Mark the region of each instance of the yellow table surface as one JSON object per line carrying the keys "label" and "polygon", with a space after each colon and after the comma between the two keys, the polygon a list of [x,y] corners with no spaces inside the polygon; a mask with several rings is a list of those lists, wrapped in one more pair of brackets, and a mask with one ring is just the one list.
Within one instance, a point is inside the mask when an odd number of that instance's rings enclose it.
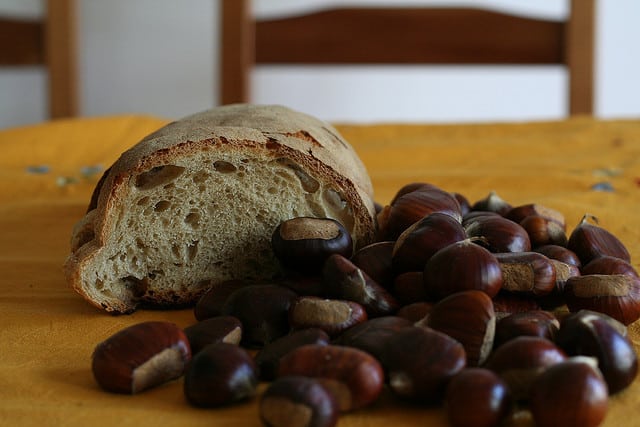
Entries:
{"label": "yellow table surface", "polygon": [[[130,315],[112,317],[90,306],[67,286],[60,267],[68,253],[71,227],[84,213],[92,190],[103,169],[139,139],[167,122],[162,119],[143,116],[117,116],[52,122],[36,126],[0,131],[0,348],[0,426],[49,425],[72,426],[259,426],[256,401],[222,409],[196,409],[185,403],[181,379],[135,396],[114,395],[98,389],[90,370],[90,358],[95,345],[123,327],[146,320],[170,320],[184,327],[195,321],[191,310],[167,311],[140,311]],[[386,204],[401,185],[416,181],[431,182],[447,190],[460,192],[474,202],[493,190],[513,204],[537,202],[564,212],[571,229],[585,212],[599,216],[600,224],[620,237],[630,250],[635,268],[640,270],[640,121],[597,121],[587,118],[574,118],[564,122],[486,125],[405,125],[339,126],[339,130],[352,143],[370,172],[378,201]],[[387,395],[371,408],[342,416],[339,426],[370,426],[447,425],[442,411],[400,404]],[[637,380],[629,389],[611,399],[605,427],[640,426],[640,386]],[[634,345],[640,350],[640,321],[630,327]],[[609,184],[614,191],[593,191],[593,184]]]}

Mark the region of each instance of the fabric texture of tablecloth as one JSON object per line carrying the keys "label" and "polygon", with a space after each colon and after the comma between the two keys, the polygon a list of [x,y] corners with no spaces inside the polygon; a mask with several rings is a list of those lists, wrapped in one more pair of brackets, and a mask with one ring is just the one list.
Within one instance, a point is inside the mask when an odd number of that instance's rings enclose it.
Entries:
{"label": "fabric texture of tablecloth", "polygon": [[[146,320],[170,320],[183,327],[196,322],[191,310],[161,311],[142,310],[131,315],[110,316],[90,306],[66,285],[61,267],[68,252],[72,225],[82,217],[98,177],[124,150],[168,121],[160,118],[141,116],[119,116],[56,121],[39,125],[0,131],[0,384],[0,426],[212,426],[259,426],[257,400],[223,409],[194,409],[183,398],[181,379],[135,396],[114,395],[100,390],[91,376],[90,359],[95,345],[123,327]],[[601,225],[619,236],[630,250],[634,267],[640,269],[640,120],[598,121],[588,118],[573,118],[563,122],[477,125],[339,125],[338,129],[357,151],[370,173],[379,203],[387,203],[399,187],[412,181],[430,182],[450,191],[460,192],[474,202],[493,190],[514,205],[535,202],[563,211],[571,230],[586,212],[598,217]],[[442,410],[401,404],[386,395],[373,407],[341,417],[340,426],[447,426]],[[618,427],[640,426],[640,387],[637,380],[629,389],[611,399],[605,426]],[[640,329],[637,323],[629,328],[635,347],[640,348]]]}

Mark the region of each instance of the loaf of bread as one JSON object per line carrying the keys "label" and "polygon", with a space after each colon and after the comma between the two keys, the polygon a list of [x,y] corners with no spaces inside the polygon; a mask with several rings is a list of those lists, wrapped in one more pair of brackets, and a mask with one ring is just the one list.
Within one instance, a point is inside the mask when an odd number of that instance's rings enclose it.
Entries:
{"label": "loaf of bread", "polygon": [[122,155],[104,175],[96,187],[87,213],[73,229],[70,253],[64,267],[66,277],[71,286],[91,303],[111,313],[130,313],[140,306],[175,307],[191,304],[205,291],[220,282],[236,278],[264,280],[278,275],[280,268],[270,248],[271,233],[282,220],[299,216],[329,217],[339,221],[351,232],[356,248],[370,242],[375,236],[375,216],[371,182],[362,163],[350,145],[328,124],[309,116],[283,107],[238,104],[205,111],[171,123],[145,138]]}

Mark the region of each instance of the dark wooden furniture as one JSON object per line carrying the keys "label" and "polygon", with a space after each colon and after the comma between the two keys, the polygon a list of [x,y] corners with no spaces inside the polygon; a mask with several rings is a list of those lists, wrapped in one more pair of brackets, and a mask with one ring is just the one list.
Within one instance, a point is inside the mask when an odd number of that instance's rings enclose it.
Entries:
{"label": "dark wooden furniture", "polygon": [[46,11],[42,20],[33,20],[11,17],[0,17],[0,67],[23,66],[43,66],[47,69],[48,105],[49,118],[71,117],[77,115],[78,109],[76,27],[76,7],[75,0],[47,0],[45,5]]}
{"label": "dark wooden furniture", "polygon": [[221,99],[223,104],[250,101],[249,73],[256,64],[520,64],[560,64],[567,67],[569,80],[568,95],[569,114],[589,114],[593,113],[594,26],[595,0],[571,0],[571,11],[568,19],[562,22],[521,17],[493,11],[473,8],[337,8],[275,20],[257,20],[251,15],[251,0],[222,0]]}

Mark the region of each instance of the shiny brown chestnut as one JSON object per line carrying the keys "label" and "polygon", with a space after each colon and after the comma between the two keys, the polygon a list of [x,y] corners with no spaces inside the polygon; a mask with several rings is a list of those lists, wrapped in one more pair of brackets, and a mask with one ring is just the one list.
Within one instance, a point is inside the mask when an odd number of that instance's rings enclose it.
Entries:
{"label": "shiny brown chestnut", "polygon": [[511,314],[541,309],[541,307],[538,300],[528,297],[522,295],[514,294],[507,292],[500,292],[497,296],[493,298],[494,310],[496,313],[496,317],[498,320]]}
{"label": "shiny brown chestnut", "polygon": [[560,323],[556,317],[550,312],[541,310],[536,310],[518,313],[514,313],[499,320],[496,325],[494,344],[494,349],[508,341],[519,336],[535,336],[545,338],[553,342],[560,327]]}
{"label": "shiny brown chestnut", "polygon": [[243,325],[242,345],[249,347],[261,347],[267,343],[289,332],[288,311],[293,300],[297,298],[297,294],[286,287],[268,284],[244,286],[232,293],[227,299],[222,309],[222,314],[233,316],[239,319]]}
{"label": "shiny brown chestnut", "polygon": [[625,326],[607,315],[587,310],[581,310],[562,319],[559,332],[556,338],[556,342],[569,356],[589,356],[597,359],[598,367],[607,383],[609,393],[614,394],[628,387],[635,379],[638,369],[637,355],[633,345],[627,336]]}
{"label": "shiny brown chestnut", "polygon": [[607,314],[625,325],[629,325],[640,318],[640,278],[625,274],[609,275],[601,275],[595,274],[573,277],[568,279],[563,290],[563,296],[569,310],[573,312],[586,309]]}
{"label": "shiny brown chestnut", "polygon": [[206,319],[195,324],[185,328],[184,332],[189,341],[192,353],[195,354],[202,350],[207,345],[217,342],[223,342],[233,344],[239,344],[242,336],[242,325],[239,319],[232,316],[219,316]]}
{"label": "shiny brown chestnut", "polygon": [[467,239],[448,246],[438,251],[429,259],[424,270],[424,283],[427,294],[437,299],[445,297],[454,293],[466,290],[481,290],[491,297],[496,296],[503,284],[503,278],[500,266],[495,256],[488,250],[474,243],[473,239]]}
{"label": "shiny brown chestnut", "polygon": [[450,424],[454,427],[493,427],[499,425],[505,419],[511,408],[511,397],[506,383],[494,372],[483,368],[466,368],[452,378],[447,387],[445,398],[445,410]]}
{"label": "shiny brown chestnut", "polygon": [[397,316],[385,316],[367,320],[345,331],[338,337],[334,340],[334,344],[357,348],[364,351],[374,356],[377,360],[381,361],[386,341],[402,329],[413,326],[413,322]]}
{"label": "shiny brown chestnut", "polygon": [[523,227],[516,223],[500,216],[480,216],[471,221],[467,222],[465,226],[465,230],[468,236],[482,238],[476,242],[481,244],[494,253],[515,252],[525,252],[531,250],[531,244],[528,233]]}
{"label": "shiny brown chestnut", "polygon": [[416,190],[404,194],[396,199],[393,204],[386,206],[377,217],[379,228],[380,240],[396,240],[403,231],[425,216],[435,212],[441,212],[450,215],[458,221],[461,221],[462,217],[460,206],[455,197],[446,191],[436,188],[423,187]]}
{"label": "shiny brown chestnut", "polygon": [[315,378],[328,388],[336,398],[341,412],[347,412],[365,407],[376,401],[382,391],[384,383],[384,374],[380,363],[372,356],[365,352],[355,348],[332,345],[305,345],[295,349],[283,357],[280,363],[278,377],[291,376],[303,376]]}
{"label": "shiny brown chestnut", "polygon": [[183,389],[185,397],[190,404],[200,407],[217,407],[236,403],[250,398],[255,395],[258,382],[258,375],[255,363],[247,351],[236,345],[220,342],[209,345],[193,357],[185,372]]}
{"label": "shiny brown chestnut", "polygon": [[471,211],[482,211],[493,212],[503,216],[512,209],[512,205],[507,202],[498,195],[496,191],[491,191],[486,197],[475,202],[471,207]]}
{"label": "shiny brown chestnut", "polygon": [[420,327],[410,327],[401,330],[387,340],[383,357],[383,364],[388,374],[388,382],[391,389],[396,396],[402,399],[429,404],[439,402],[443,399],[448,382],[466,366],[466,357],[463,345],[447,335],[428,328]]}
{"label": "shiny brown chestnut", "polygon": [[495,333],[496,318],[491,298],[484,292],[476,290],[457,292],[441,300],[432,307],[425,319],[416,324],[420,326],[424,325],[449,336],[458,341],[464,347],[467,359],[467,366],[477,366],[483,363],[492,351]]}
{"label": "shiny brown chestnut", "polygon": [[510,292],[533,296],[541,296],[550,294],[556,288],[556,271],[554,265],[551,260],[543,255],[536,252],[518,252],[514,253],[502,253],[494,254],[499,263],[503,279],[502,285],[502,289]]}
{"label": "shiny brown chestnut", "polygon": [[449,245],[466,239],[466,233],[460,222],[449,215],[443,213],[435,212],[424,217],[406,229],[398,238],[393,249],[392,258],[393,271],[397,274],[412,271],[423,271],[429,258],[439,250]]}
{"label": "shiny brown chestnut", "polygon": [[267,344],[260,350],[256,354],[254,359],[258,368],[260,379],[264,381],[271,381],[276,378],[279,368],[280,360],[287,354],[297,348],[307,344],[326,345],[330,344],[330,338],[326,332],[318,328],[309,328],[301,330],[294,331]]}
{"label": "shiny brown chestnut", "polygon": [[560,211],[535,203],[531,203],[513,207],[511,210],[506,213],[505,217],[517,223],[521,223],[526,218],[532,216],[540,217],[553,222],[559,225],[563,231],[566,229],[566,223],[564,215]]}
{"label": "shiny brown chestnut", "polygon": [[581,271],[583,275],[599,274],[606,275],[626,274],[638,277],[640,276],[634,267],[628,262],[620,258],[609,256],[602,256],[592,260],[587,264],[583,266]]}
{"label": "shiny brown chestnut", "polygon": [[532,385],[529,402],[530,409],[537,426],[587,427],[597,427],[605,417],[608,406],[607,386],[597,369],[585,358],[578,357],[569,359],[550,367],[537,378]]}
{"label": "shiny brown chestnut", "polygon": [[467,197],[464,195],[460,193],[456,192],[451,193],[458,202],[460,206],[461,212],[463,216],[467,214],[471,211],[471,205]]}
{"label": "shiny brown chestnut", "polygon": [[[568,248],[578,255],[583,265],[587,264],[592,260],[598,257],[607,255],[623,259],[628,262],[630,261],[630,255],[624,244],[612,233],[598,225],[598,219],[594,216],[589,214],[585,214],[580,222],[572,232],[567,243]],[[589,223],[589,220],[593,220],[596,224]]]}
{"label": "shiny brown chestnut", "polygon": [[526,231],[529,236],[532,248],[545,245],[552,244],[562,246],[566,246],[567,242],[567,237],[565,231],[564,226],[554,221],[539,215],[530,215],[518,223],[526,230]]}
{"label": "shiny brown chestnut", "polygon": [[566,359],[566,354],[552,342],[544,338],[528,336],[520,336],[508,341],[496,349],[491,355],[484,366],[498,374],[508,385],[515,400],[527,399],[531,385],[537,376],[547,368]]}
{"label": "shiny brown chestnut", "polygon": [[417,190],[426,189],[431,189],[440,190],[440,188],[434,184],[422,182],[414,182],[407,184],[403,185],[396,193],[389,204],[394,205],[397,199],[406,194]]}
{"label": "shiny brown chestnut", "polygon": [[329,336],[333,337],[354,326],[367,320],[367,315],[364,307],[357,303],[352,301],[322,298],[311,296],[301,296],[294,300],[289,310],[289,323],[292,329],[296,330],[310,328],[319,328],[325,331]]}
{"label": "shiny brown chestnut", "polygon": [[396,298],[400,304],[405,305],[427,300],[428,298],[424,283],[424,275],[422,271],[412,271],[398,274],[393,281],[392,293]]}
{"label": "shiny brown chestnut", "polygon": [[199,298],[194,308],[194,315],[197,321],[201,321],[211,317],[221,316],[222,312],[222,308],[227,299],[232,293],[241,288],[250,284],[250,282],[235,279],[214,284]]}
{"label": "shiny brown chestnut", "polygon": [[358,267],[376,282],[382,286],[388,289],[392,286],[395,274],[392,267],[392,255],[395,241],[382,241],[373,243],[363,247],[356,252],[351,259],[352,263]]}
{"label": "shiny brown chestnut", "polygon": [[418,322],[424,319],[429,313],[431,308],[436,304],[432,302],[422,301],[409,304],[402,307],[397,311],[396,316],[404,318],[414,323]]}
{"label": "shiny brown chestnut", "polygon": [[338,403],[332,393],[320,382],[315,379],[301,376],[281,377],[269,385],[261,397],[259,405],[260,420],[268,427],[287,427],[294,426],[317,427],[331,427],[337,424],[339,413]]}
{"label": "shiny brown chestnut", "polygon": [[289,269],[306,273],[312,273],[319,272],[328,256],[337,253],[350,258],[353,250],[353,244],[351,236],[342,224],[336,220],[328,218],[298,217],[283,221],[277,226],[272,235],[271,244],[274,253],[282,265]]}
{"label": "shiny brown chestnut", "polygon": [[363,306],[369,317],[374,317],[388,315],[393,313],[399,308],[399,304],[393,295],[380,285],[378,284],[359,268],[346,258],[338,254],[334,254],[327,259],[323,268],[322,273],[326,295],[331,298],[353,301]]}
{"label": "shiny brown chestnut", "polygon": [[575,266],[579,268],[583,265],[577,255],[572,251],[563,246],[550,244],[548,245],[544,245],[533,248],[533,251],[540,253],[546,256],[551,259],[560,261],[567,264]]}
{"label": "shiny brown chestnut", "polygon": [[104,389],[111,392],[129,394],[135,394],[180,377],[191,357],[189,342],[182,329],[173,323],[161,321],[149,321],[132,325],[118,332],[96,346],[92,356],[92,372],[97,383]]}

